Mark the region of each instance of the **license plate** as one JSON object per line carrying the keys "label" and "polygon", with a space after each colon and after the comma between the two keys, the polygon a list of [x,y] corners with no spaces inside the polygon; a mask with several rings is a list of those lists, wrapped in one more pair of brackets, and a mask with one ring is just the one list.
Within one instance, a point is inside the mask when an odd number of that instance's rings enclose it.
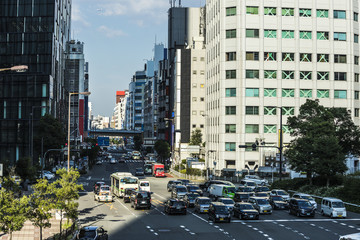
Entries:
{"label": "license plate", "polygon": [[204,212],[208,212],[208,210],[204,210]]}
{"label": "license plate", "polygon": [[310,213],[307,213],[307,215],[310,215]]}
{"label": "license plate", "polygon": [[223,221],[224,219],[225,218],[220,218],[220,221]]}
{"label": "license plate", "polygon": [[140,202],[143,204],[144,204],[147,202],[145,201]]}
{"label": "license plate", "polygon": [[254,216],[252,215],[250,215],[249,218],[254,218]]}
{"label": "license plate", "polygon": [[342,216],[343,215],[339,215],[337,216],[341,218]]}
{"label": "license plate", "polygon": [[265,213],[269,211],[265,210],[263,212]]}

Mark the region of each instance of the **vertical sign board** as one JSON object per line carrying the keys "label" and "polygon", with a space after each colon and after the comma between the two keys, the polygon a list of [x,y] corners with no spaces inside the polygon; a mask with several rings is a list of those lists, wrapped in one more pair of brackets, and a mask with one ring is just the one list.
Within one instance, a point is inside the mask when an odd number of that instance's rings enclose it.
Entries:
{"label": "vertical sign board", "polygon": [[98,142],[98,146],[109,146],[109,137],[99,137],[97,138]]}
{"label": "vertical sign board", "polygon": [[0,177],[4,176],[3,175],[3,164],[0,164]]}

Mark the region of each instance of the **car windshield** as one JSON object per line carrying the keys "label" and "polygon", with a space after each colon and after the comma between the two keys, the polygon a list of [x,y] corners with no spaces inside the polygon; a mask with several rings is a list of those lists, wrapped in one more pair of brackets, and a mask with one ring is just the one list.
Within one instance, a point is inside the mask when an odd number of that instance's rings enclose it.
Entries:
{"label": "car windshield", "polygon": [[249,198],[249,194],[238,194],[238,198],[242,199],[246,199]]}
{"label": "car windshield", "polygon": [[108,186],[103,186],[99,189],[101,189],[101,191],[110,191],[110,187]]}
{"label": "car windshield", "polygon": [[200,188],[197,186],[189,186],[189,190],[198,190]]}
{"label": "car windshield", "polygon": [[199,204],[210,204],[211,203],[210,199],[201,199],[197,202],[199,202]]}
{"label": "car windshield", "polygon": [[182,201],[172,201],[171,200],[170,205],[175,206],[185,206],[185,203]]}
{"label": "car windshield", "polygon": [[223,202],[225,204],[234,204],[234,201],[231,199],[224,199],[220,201]]}
{"label": "car windshield", "polygon": [[138,192],[137,198],[150,198],[150,193],[146,192],[140,192],[139,194]]}
{"label": "car windshield", "polygon": [[257,199],[257,203],[260,205],[268,205],[268,201],[265,199]]}
{"label": "car windshield", "polygon": [[135,168],[137,169],[135,170],[140,172],[144,170],[141,168]]}
{"label": "car windshield", "polygon": [[179,187],[178,189],[177,187],[177,192],[187,192],[186,188],[184,187]]}
{"label": "car windshield", "polygon": [[261,197],[267,197],[269,196],[265,193],[256,193],[256,196]]}
{"label": "car windshield", "polygon": [[310,207],[313,206],[309,203],[311,202],[305,201],[299,201],[298,204],[300,207]]}
{"label": "car windshield", "polygon": [[301,198],[306,199],[311,201],[315,201],[313,200],[315,199],[310,196],[306,195],[302,195]]}
{"label": "car windshield", "polygon": [[136,178],[123,178],[122,181],[123,182],[126,184],[136,184],[138,182]]}
{"label": "car windshield", "polygon": [[244,205],[240,205],[240,209],[243,209],[241,210],[246,209],[254,209],[254,207],[250,204],[242,204]]}
{"label": "car windshield", "polygon": [[256,186],[255,182],[246,182],[246,185],[251,186]]}
{"label": "car windshield", "polygon": [[239,188],[238,191],[243,192],[253,192],[253,190],[249,187],[242,187],[244,188]]}
{"label": "car windshield", "polygon": [[287,192],[283,191],[277,191],[277,195],[289,195]]}
{"label": "car windshield", "polygon": [[79,238],[92,238],[92,239],[96,237],[96,233],[95,230],[87,231],[85,229],[81,229],[79,234]]}
{"label": "car windshield", "polygon": [[164,168],[157,168],[156,171],[164,171]]}
{"label": "car windshield", "polygon": [[284,201],[284,199],[280,196],[274,196],[272,197],[273,201]]}
{"label": "car windshield", "polygon": [[235,193],[236,190],[235,187],[228,187],[226,188],[228,192],[229,193]]}
{"label": "car windshield", "polygon": [[343,202],[333,202],[332,205],[334,208],[344,208],[344,206]]}
{"label": "car windshield", "polygon": [[151,185],[147,182],[142,182],[141,181],[140,186],[148,186]]}
{"label": "car windshield", "polygon": [[200,196],[198,195],[200,194],[187,194],[188,198],[188,199],[192,200]]}
{"label": "car windshield", "polygon": [[267,187],[259,187],[259,189],[258,187],[259,191],[264,192],[269,191],[271,190]]}
{"label": "car windshield", "polygon": [[217,213],[228,213],[228,210],[226,206],[215,206],[215,209]]}

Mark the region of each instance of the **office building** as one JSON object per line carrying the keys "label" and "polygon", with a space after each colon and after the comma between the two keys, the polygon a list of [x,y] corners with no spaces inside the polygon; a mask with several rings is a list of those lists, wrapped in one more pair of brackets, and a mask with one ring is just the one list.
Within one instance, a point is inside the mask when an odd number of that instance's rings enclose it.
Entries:
{"label": "office building", "polygon": [[113,128],[118,129],[125,129],[125,121],[126,103],[128,95],[128,91],[126,90],[124,91],[116,91],[116,101],[113,115],[112,119],[114,124]]}

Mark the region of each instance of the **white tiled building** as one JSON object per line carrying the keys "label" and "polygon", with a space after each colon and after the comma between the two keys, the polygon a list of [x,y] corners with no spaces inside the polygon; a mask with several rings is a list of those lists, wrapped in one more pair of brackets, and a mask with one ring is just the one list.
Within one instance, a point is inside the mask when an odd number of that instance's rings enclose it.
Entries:
{"label": "white tiled building", "polygon": [[206,6],[206,43],[207,55],[206,90],[207,138],[208,168],[215,169],[218,175],[224,167],[241,171],[245,169],[257,169],[264,164],[264,155],[275,155],[276,148],[263,148],[257,151],[239,149],[238,145],[251,144],[258,138],[264,138],[267,144],[277,145],[280,122],[280,107],[283,107],[283,120],[284,144],[291,140],[286,125],[288,115],[298,115],[300,106],[308,99],[320,99],[320,104],[329,107],[338,107],[350,109],[355,123],[359,125],[359,46],[358,42],[359,26],[358,18],[359,1],[351,0],[334,1],[326,0],[268,0],[264,1],[256,0],[239,1],[233,0],[208,0]]}

